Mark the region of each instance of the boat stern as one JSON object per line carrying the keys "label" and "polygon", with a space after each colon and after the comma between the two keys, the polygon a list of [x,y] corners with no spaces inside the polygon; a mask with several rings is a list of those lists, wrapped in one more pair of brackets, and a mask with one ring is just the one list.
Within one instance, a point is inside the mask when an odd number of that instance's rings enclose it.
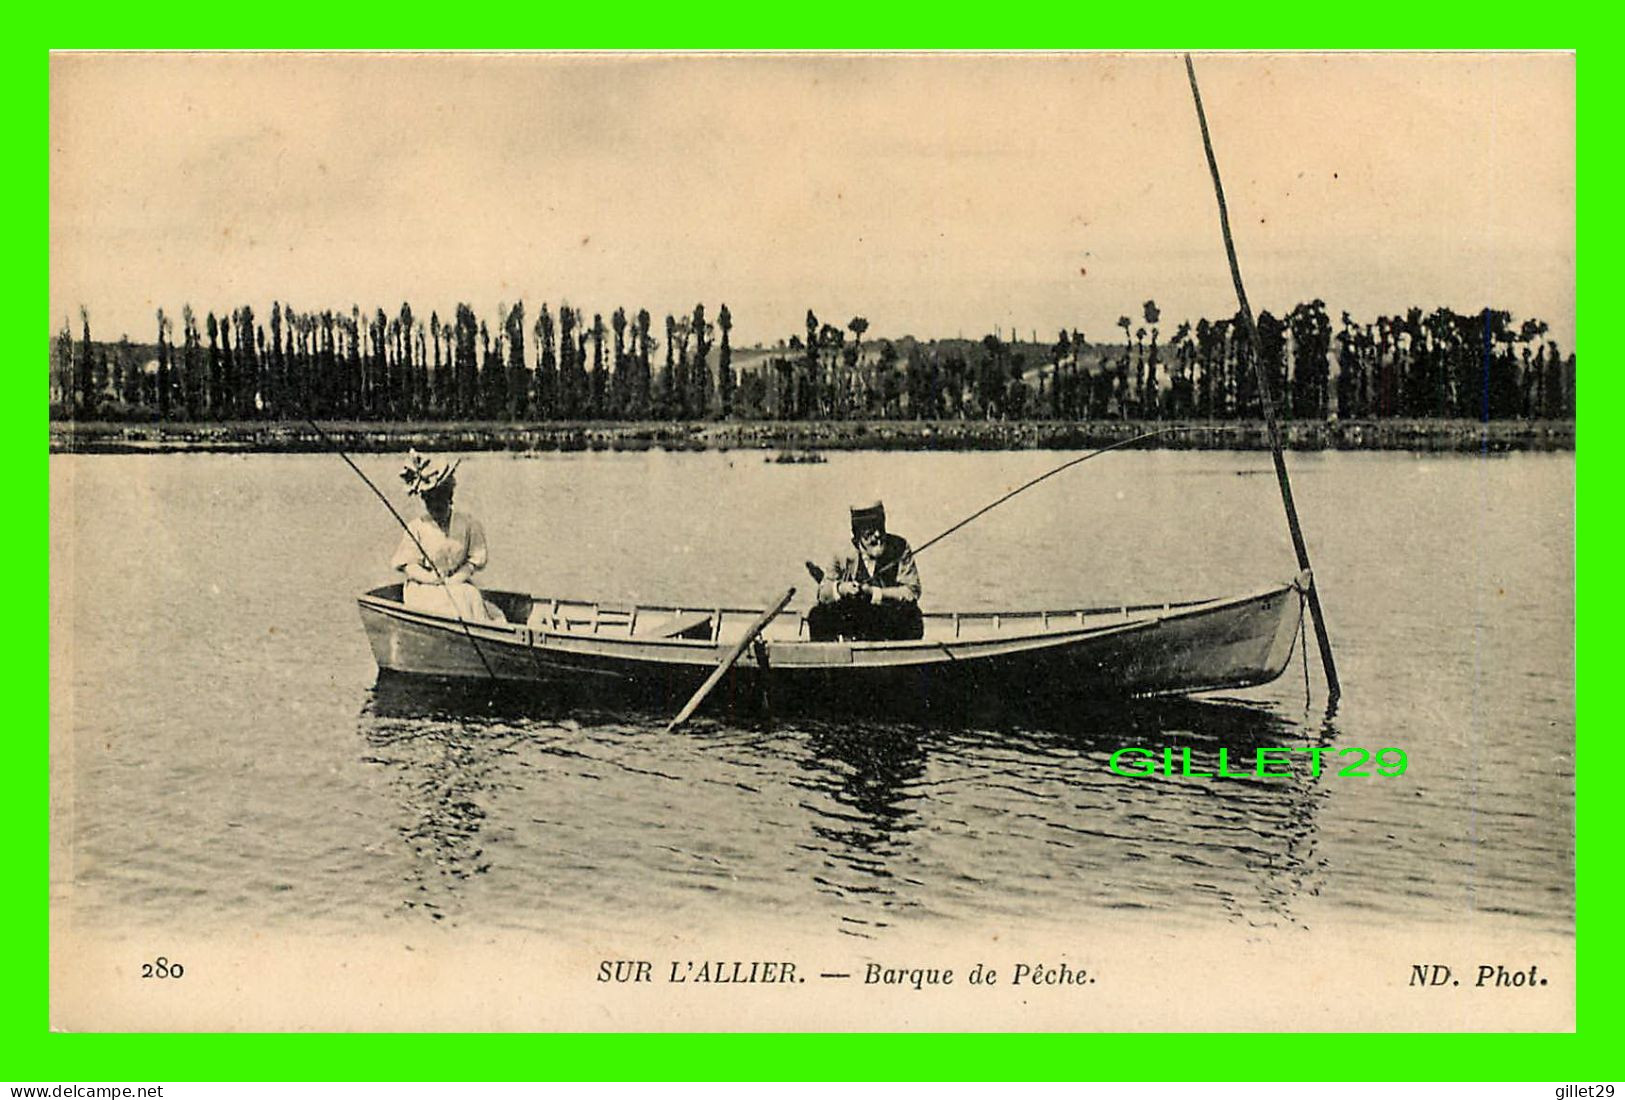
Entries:
{"label": "boat stern", "polygon": [[528,678],[525,626],[508,623],[467,623],[406,608],[401,601],[402,585],[394,584],[368,591],[357,598],[360,617],[379,670],[446,679],[487,679],[520,680]]}

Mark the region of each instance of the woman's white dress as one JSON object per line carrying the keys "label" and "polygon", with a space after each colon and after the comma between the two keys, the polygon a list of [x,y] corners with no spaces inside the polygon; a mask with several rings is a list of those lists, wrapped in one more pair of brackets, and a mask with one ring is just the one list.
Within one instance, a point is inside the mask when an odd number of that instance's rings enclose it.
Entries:
{"label": "woman's white dress", "polygon": [[[453,510],[447,530],[443,531],[430,517],[422,516],[408,522],[410,535],[404,533],[391,563],[393,568],[401,571],[414,562],[432,573],[437,566],[440,575],[448,577],[466,564],[478,571],[488,562],[484,530],[476,519]],[[448,585],[419,583],[408,578],[403,584],[403,603],[409,608],[437,614],[454,616],[470,622],[504,621],[499,609],[484,600],[476,586],[464,580]],[[433,559],[433,568],[424,556],[425,552]]]}

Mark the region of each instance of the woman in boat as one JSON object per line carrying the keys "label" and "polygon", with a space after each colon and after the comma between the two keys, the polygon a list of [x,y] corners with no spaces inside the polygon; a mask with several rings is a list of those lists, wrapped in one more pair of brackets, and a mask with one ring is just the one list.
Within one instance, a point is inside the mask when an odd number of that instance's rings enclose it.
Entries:
{"label": "woman in boat", "polygon": [[818,602],[807,614],[809,634],[814,642],[846,638],[856,640],[905,640],[923,637],[923,620],[918,604],[921,592],[920,578],[908,542],[901,537],[887,532],[884,505],[879,500],[850,508],[852,543],[834,555],[818,586]]}
{"label": "woman in boat", "polygon": [[404,574],[403,603],[410,608],[477,622],[503,621],[501,611],[484,599],[470,578],[488,562],[484,530],[476,518],[452,508],[456,470],[461,460],[448,461],[420,455],[413,449],[401,474],[409,495],[420,497],[428,514],[409,521],[391,565]]}

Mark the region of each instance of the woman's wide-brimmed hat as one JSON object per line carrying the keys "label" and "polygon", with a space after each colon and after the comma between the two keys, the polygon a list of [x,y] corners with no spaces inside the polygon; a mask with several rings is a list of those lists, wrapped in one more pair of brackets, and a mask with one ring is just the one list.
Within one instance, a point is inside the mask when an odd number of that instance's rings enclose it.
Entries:
{"label": "woman's wide-brimmed hat", "polygon": [[455,472],[461,460],[454,460],[422,455],[414,449],[409,452],[407,461],[400,474],[409,495],[423,496],[454,482]]}

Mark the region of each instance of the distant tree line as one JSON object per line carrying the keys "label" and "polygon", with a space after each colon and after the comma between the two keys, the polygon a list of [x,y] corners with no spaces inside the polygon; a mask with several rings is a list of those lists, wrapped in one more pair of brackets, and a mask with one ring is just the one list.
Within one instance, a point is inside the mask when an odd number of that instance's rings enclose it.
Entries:
{"label": "distant tree line", "polygon": [[[188,305],[176,321],[161,308],[156,315],[157,345],[93,342],[88,312],[81,308],[77,335],[68,319],[51,344],[51,414],[57,418],[222,421],[318,418],[384,421],[462,420],[931,419],[1255,419],[1262,404],[1242,316],[1180,323],[1164,343],[1160,310],[1149,300],[1140,308],[1141,324],[1121,316],[1122,343],[1092,344],[1079,329],[1062,329],[1052,345],[995,332],[979,339],[864,341],[869,325],[861,315],[838,327],[807,311],[804,328],[739,371],[731,342],[732,316],[724,303],[711,321],[703,303],[681,317],[668,314],[658,336],[648,311],[600,313],[543,304],[528,324],[525,304],[499,306],[494,328],[461,303],[446,321],[433,311],[426,322],[405,302],[396,314],[298,310],[277,301],[264,322],[247,306],[200,321]],[[1280,416],[1287,418],[1573,418],[1576,358],[1545,338],[1548,325],[1489,308],[1475,314],[1415,308],[1362,325],[1345,313],[1334,326],[1318,298],[1278,318],[1266,310],[1257,319],[1264,364]]]}
{"label": "distant tree line", "polygon": [[[1161,313],[1153,300],[1141,306],[1142,325],[1121,315],[1122,343],[1092,344],[1079,329],[1061,330],[1054,344],[1026,343],[994,333],[977,340],[885,341],[866,351],[861,340],[868,321],[855,317],[845,331],[807,314],[805,333],[792,335],[763,370],[740,377],[741,406],[776,419],[1257,419],[1263,415],[1252,346],[1242,314],[1216,321],[1180,322],[1167,342],[1162,342]],[[1281,319],[1266,310],[1256,317],[1263,362],[1278,415],[1288,419],[1455,418],[1573,418],[1575,409],[1575,357],[1545,338],[1547,323],[1531,319],[1514,328],[1509,312],[1491,309],[1464,315],[1442,307],[1427,315],[1418,307],[1362,325],[1345,313],[1335,327],[1319,299],[1297,305]]]}
{"label": "distant tree line", "polygon": [[226,314],[209,313],[201,324],[189,306],[183,309],[178,340],[172,317],[157,311],[157,346],[107,345],[92,341],[88,313],[81,308],[79,339],[66,321],[52,345],[52,415],[82,419],[151,417],[192,421],[277,420],[308,416],[382,421],[467,420],[686,419],[732,415],[736,386],[730,339],[732,319],[724,303],[712,323],[703,304],[681,317],[666,316],[664,344],[655,337],[649,311],[617,308],[608,319],[561,303],[556,312],[544,304],[528,327],[524,303],[499,307],[495,331],[464,303],[445,322],[433,311],[426,322],[405,302],[398,312],[301,312],[278,301],[265,324],[246,306]]}

